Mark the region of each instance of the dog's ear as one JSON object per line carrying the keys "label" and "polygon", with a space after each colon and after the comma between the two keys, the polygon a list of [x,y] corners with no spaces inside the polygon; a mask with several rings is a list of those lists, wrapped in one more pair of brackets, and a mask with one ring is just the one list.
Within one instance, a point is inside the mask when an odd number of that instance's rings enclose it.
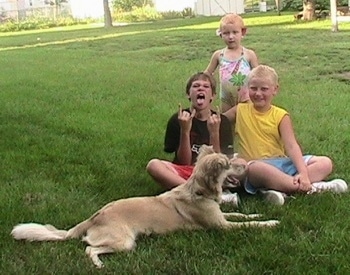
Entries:
{"label": "dog's ear", "polygon": [[204,144],[200,147],[198,157],[197,156],[197,161],[198,161],[205,156],[211,154],[215,153],[214,148],[213,150],[213,146],[209,146]]}
{"label": "dog's ear", "polygon": [[223,182],[226,177],[225,169],[226,170],[230,169],[230,164],[229,159],[225,156],[221,154],[211,154],[206,156],[203,160],[205,167],[203,173],[205,177],[203,188],[205,185],[205,191],[202,191],[206,197],[213,197],[216,201],[220,202],[221,195]]}
{"label": "dog's ear", "polygon": [[222,173],[223,170],[228,170],[230,167],[230,163],[228,158],[224,157],[220,154],[221,157],[216,159],[212,166],[213,166],[213,168],[216,172],[218,175]]}
{"label": "dog's ear", "polygon": [[221,174],[223,170],[228,170],[230,167],[230,160],[224,155],[219,153],[215,153],[211,146],[206,146],[206,147],[202,149],[206,150],[200,153],[196,163],[195,169],[200,169],[205,170],[205,173],[216,177],[216,175]]}

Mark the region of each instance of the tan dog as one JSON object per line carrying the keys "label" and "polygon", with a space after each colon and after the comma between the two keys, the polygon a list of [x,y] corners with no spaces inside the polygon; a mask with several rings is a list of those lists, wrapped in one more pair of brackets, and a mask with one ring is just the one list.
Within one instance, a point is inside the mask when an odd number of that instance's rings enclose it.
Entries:
{"label": "tan dog", "polygon": [[261,215],[246,215],[238,213],[222,213],[219,206],[221,198],[223,181],[229,176],[237,176],[234,164],[225,155],[216,153],[208,146],[203,146],[193,173],[187,183],[155,197],[142,197],[122,199],[109,203],[89,218],[68,230],[59,230],[51,225],[43,225],[30,223],[16,225],[10,234],[16,239],[23,239],[33,241],[61,241],[73,238],[77,238],[84,235],[83,240],[90,245],[86,247],[86,252],[97,267],[102,268],[103,264],[98,256],[101,254],[133,249],[136,245],[135,240],[139,234],[161,234],[181,229],[190,229],[216,228],[231,229],[250,226],[259,227],[271,227],[276,225],[280,222],[274,220],[266,221],[231,222],[225,219],[230,217],[247,218],[257,218]]}

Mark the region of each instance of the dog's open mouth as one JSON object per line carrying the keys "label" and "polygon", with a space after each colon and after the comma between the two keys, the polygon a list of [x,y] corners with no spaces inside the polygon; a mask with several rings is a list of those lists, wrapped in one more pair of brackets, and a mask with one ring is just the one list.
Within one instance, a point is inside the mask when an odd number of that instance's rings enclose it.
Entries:
{"label": "dog's open mouth", "polygon": [[240,182],[237,178],[232,175],[228,175],[230,176],[227,176],[225,181],[224,183],[224,187],[227,188],[235,188],[240,187]]}

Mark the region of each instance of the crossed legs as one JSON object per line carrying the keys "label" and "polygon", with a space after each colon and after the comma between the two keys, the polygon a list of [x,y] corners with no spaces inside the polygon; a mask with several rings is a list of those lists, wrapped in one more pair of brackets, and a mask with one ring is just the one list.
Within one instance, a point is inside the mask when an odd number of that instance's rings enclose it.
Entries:
{"label": "crossed legs", "polygon": [[[248,177],[251,184],[258,188],[273,189],[287,194],[294,193],[298,191],[299,186],[294,184],[293,180],[293,176],[286,174],[275,167],[271,165],[261,161],[255,161],[249,164],[249,168]],[[307,167],[309,178],[312,183],[320,181],[325,179],[332,171],[333,166],[331,161],[328,157],[322,156],[314,156],[307,162]]]}

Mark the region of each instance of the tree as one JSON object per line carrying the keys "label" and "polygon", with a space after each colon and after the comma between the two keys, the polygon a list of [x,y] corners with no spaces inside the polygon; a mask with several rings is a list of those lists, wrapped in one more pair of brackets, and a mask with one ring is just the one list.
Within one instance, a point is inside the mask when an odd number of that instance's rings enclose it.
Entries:
{"label": "tree", "polygon": [[305,20],[309,21],[315,19],[315,9],[316,1],[314,0],[303,0],[303,20]]}
{"label": "tree", "polygon": [[282,0],[275,0],[275,2],[278,12],[279,15],[281,15],[282,4]]}
{"label": "tree", "polygon": [[110,12],[109,1],[107,0],[103,0],[104,14],[104,25],[106,28],[113,27],[112,21],[111,10]]}

